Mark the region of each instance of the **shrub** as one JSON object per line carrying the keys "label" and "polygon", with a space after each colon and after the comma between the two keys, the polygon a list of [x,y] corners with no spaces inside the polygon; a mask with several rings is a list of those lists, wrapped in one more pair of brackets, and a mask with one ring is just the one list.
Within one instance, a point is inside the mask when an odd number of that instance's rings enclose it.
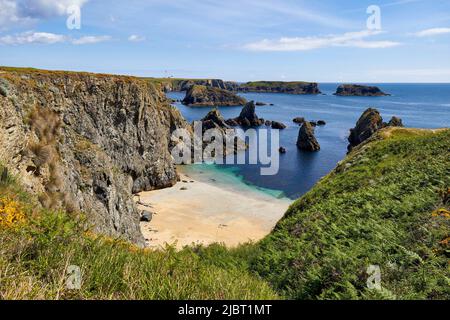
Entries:
{"label": "shrub", "polygon": [[4,96],[5,97],[7,97],[9,93],[9,83],[6,79],[0,78],[0,94]]}

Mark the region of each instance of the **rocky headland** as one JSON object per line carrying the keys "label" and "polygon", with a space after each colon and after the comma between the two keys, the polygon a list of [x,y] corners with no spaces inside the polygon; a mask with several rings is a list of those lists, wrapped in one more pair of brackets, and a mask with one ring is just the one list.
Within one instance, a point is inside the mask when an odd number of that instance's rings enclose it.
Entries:
{"label": "rocky headland", "polygon": [[382,92],[378,87],[374,86],[355,85],[353,84],[343,84],[345,85],[340,85],[337,89],[335,95],[338,96],[363,96],[372,97],[389,96],[389,94]]}
{"label": "rocky headland", "polygon": [[309,94],[314,95],[321,94],[317,83],[303,82],[293,82],[271,81],[260,81],[256,82],[249,82],[242,84],[238,87],[238,91],[243,92],[248,92],[271,93],[278,93],[295,94],[302,95]]}
{"label": "rocky headland", "polygon": [[2,68],[0,75],[2,90],[0,97],[0,162],[10,169],[11,174],[20,176],[28,191],[38,196],[42,207],[53,208],[63,207],[70,211],[84,212],[96,232],[116,237],[122,237],[138,244],[144,243],[139,226],[140,214],[133,201],[133,193],[168,187],[176,184],[177,174],[169,151],[171,131],[188,126],[178,110],[171,106],[163,93],[151,83],[131,77],[65,72],[53,72],[30,69]]}
{"label": "rocky headland", "polygon": [[236,106],[245,105],[247,101],[243,98],[230,91],[217,88],[198,85],[192,85],[186,93],[186,95],[182,102],[184,104],[188,106]]}

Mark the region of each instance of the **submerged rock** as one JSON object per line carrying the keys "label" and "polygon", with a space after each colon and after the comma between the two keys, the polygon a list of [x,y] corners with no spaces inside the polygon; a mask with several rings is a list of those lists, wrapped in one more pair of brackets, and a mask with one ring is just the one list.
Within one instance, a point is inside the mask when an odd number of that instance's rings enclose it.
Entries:
{"label": "submerged rock", "polygon": [[317,125],[321,126],[325,126],[326,124],[327,123],[323,120],[319,120],[317,123]]}
{"label": "submerged rock", "polygon": [[314,134],[314,129],[309,122],[304,122],[299,131],[299,133],[297,143],[298,148],[305,151],[309,151],[311,152],[318,151],[320,150],[320,146]]}
{"label": "submerged rock", "polygon": [[222,89],[217,88],[198,85],[194,85],[189,88],[186,94],[185,98],[183,99],[182,103],[189,106],[237,106],[244,105],[247,101],[243,98],[237,95],[232,92]]}

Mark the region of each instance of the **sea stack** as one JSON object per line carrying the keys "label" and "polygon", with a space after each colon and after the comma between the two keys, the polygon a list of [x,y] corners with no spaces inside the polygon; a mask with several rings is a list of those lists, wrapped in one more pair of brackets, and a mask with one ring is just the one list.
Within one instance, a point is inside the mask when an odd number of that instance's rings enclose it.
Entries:
{"label": "sea stack", "polygon": [[348,150],[351,151],[355,147],[359,145],[368,139],[374,134],[381,129],[387,127],[403,127],[402,119],[394,116],[388,123],[383,122],[383,118],[377,109],[369,108],[362,115],[356,124],[355,128],[350,130],[349,143]]}
{"label": "sea stack", "polygon": [[352,149],[368,139],[376,132],[383,127],[383,120],[378,110],[377,109],[369,108],[362,115],[356,124],[355,128],[350,130],[350,135],[348,139],[349,143],[348,150],[351,151]]}
{"label": "sea stack", "polygon": [[320,146],[314,134],[314,129],[309,122],[305,121],[301,127],[299,131],[299,133],[297,143],[298,148],[305,151],[313,152],[318,151],[320,150]]}
{"label": "sea stack", "polygon": [[257,116],[256,113],[255,109],[256,109],[254,101],[249,101],[243,108],[238,118],[232,119],[227,120],[227,124],[232,126],[236,124],[245,127],[257,127],[263,125],[265,121]]}
{"label": "sea stack", "polygon": [[209,87],[200,85],[192,85],[188,90],[184,99],[182,103],[188,106],[238,106],[246,104],[246,100],[243,98],[229,91],[213,87]]}
{"label": "sea stack", "polygon": [[374,86],[352,85],[354,84],[345,84],[339,86],[335,94],[337,96],[365,96],[369,97],[389,96],[389,94],[387,94],[381,91],[378,87]]}

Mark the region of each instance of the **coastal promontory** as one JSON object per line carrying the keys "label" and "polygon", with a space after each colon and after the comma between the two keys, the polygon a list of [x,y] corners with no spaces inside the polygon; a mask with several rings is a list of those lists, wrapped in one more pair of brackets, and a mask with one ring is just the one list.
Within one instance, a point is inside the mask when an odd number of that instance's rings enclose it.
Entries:
{"label": "coastal promontory", "polygon": [[389,94],[385,93],[379,88],[375,86],[369,86],[350,84],[343,84],[345,85],[340,85],[337,89],[335,95],[338,96],[367,96],[376,97],[385,96],[389,96]]}
{"label": "coastal promontory", "polygon": [[245,105],[247,101],[243,98],[237,95],[230,91],[217,88],[198,85],[192,85],[186,93],[186,95],[182,103],[189,106],[236,106]]}
{"label": "coastal promontory", "polygon": [[270,93],[281,93],[303,95],[311,94],[312,95],[321,94],[317,83],[296,81],[298,82],[267,81],[259,81],[255,82],[248,82],[239,86],[238,90],[242,92],[247,92]]}

